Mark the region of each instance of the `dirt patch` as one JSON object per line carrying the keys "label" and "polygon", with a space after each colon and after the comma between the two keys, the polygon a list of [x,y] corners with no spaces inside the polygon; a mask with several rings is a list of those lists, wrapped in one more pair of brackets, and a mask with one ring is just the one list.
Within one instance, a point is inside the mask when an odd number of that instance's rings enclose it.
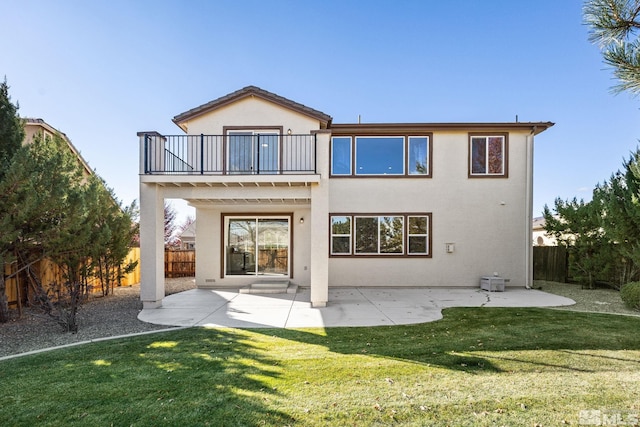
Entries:
{"label": "dirt patch", "polygon": [[[74,334],[62,332],[60,326],[56,324],[54,320],[43,314],[36,308],[25,308],[22,317],[13,319],[8,323],[0,324],[0,357],[15,354],[46,348],[86,341],[95,339],[163,329],[168,329],[164,326],[151,324],[140,321],[137,317],[142,308],[139,284],[128,287],[116,287],[112,295],[106,297],[93,295],[86,303],[82,304],[78,312],[79,331]],[[191,278],[185,278],[167,279],[165,283],[165,294],[167,295],[195,288],[195,279]]]}

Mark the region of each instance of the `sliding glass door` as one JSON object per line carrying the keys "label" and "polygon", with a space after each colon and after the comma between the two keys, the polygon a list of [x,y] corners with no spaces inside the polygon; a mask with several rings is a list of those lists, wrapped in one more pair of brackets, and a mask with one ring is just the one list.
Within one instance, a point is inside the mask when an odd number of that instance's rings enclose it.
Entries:
{"label": "sliding glass door", "polygon": [[227,161],[229,173],[248,174],[262,174],[277,173],[279,166],[279,134],[270,132],[242,131],[234,131],[228,133],[228,156]]}
{"label": "sliding glass door", "polygon": [[288,217],[271,217],[243,218],[231,217],[226,219],[226,234],[225,238],[226,256],[226,265],[225,269],[226,275],[253,275],[276,276],[289,276],[290,254],[290,221]]}

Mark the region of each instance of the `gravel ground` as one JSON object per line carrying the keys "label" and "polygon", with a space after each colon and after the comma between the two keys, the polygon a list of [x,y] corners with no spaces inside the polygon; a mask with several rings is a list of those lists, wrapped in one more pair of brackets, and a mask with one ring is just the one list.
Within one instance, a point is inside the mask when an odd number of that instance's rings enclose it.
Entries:
{"label": "gravel ground", "polygon": [[[0,357],[36,350],[100,338],[167,329],[166,326],[154,325],[139,321],[137,316],[142,307],[139,297],[139,284],[131,287],[116,288],[113,295],[106,297],[93,297],[86,303],[82,305],[78,313],[79,332],[75,334],[61,332],[61,327],[50,318],[39,314],[34,309],[26,309],[22,317],[5,324],[0,324]],[[576,305],[560,308],[567,310],[611,313],[631,315],[640,315],[639,312],[627,309],[623,304],[617,291],[609,289],[583,290],[579,285],[540,281],[536,281],[534,287],[543,291],[568,297],[576,301]],[[194,278],[184,278],[180,279],[166,279],[165,291],[167,295],[195,288]]]}
{"label": "gravel ground", "polygon": [[566,297],[576,301],[576,305],[559,307],[557,309],[576,311],[622,314],[629,315],[640,316],[640,312],[627,308],[620,297],[620,292],[610,288],[602,287],[594,289],[583,289],[580,284],[539,281],[534,281],[534,288],[550,293]]}
{"label": "gravel ground", "polygon": [[[143,322],[136,318],[142,308],[142,304],[139,298],[140,293],[139,284],[129,287],[114,288],[114,294],[106,297],[96,296],[90,297],[89,301],[80,306],[77,316],[79,330],[76,334],[62,332],[62,328],[51,318],[40,313],[35,309],[25,308],[22,317],[0,325],[0,357],[36,350],[100,338],[165,329],[167,326],[155,325]],[[194,278],[167,279],[165,285],[165,291],[167,295],[195,288]]]}

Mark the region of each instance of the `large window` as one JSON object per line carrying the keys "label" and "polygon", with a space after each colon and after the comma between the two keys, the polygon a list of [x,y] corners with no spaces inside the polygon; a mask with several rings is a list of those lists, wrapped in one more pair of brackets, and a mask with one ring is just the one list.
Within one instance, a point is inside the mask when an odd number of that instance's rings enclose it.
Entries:
{"label": "large window", "polygon": [[332,138],[331,147],[331,176],[416,176],[431,177],[431,166],[430,145],[431,135],[417,136],[337,136]]}
{"label": "large window", "polygon": [[355,162],[356,166],[355,171],[355,175],[400,175],[404,174],[404,137],[355,137]]}
{"label": "large window", "polygon": [[225,218],[225,275],[248,275],[289,276],[290,254],[290,217],[248,217],[230,216]]}
{"label": "large window", "polygon": [[332,256],[430,256],[430,238],[431,216],[430,212],[422,214],[383,214],[379,215],[365,214],[332,214],[330,220],[331,234],[330,251]]}
{"label": "large window", "polygon": [[506,177],[508,166],[507,136],[505,134],[491,135],[483,135],[471,134],[469,138],[469,177]]}

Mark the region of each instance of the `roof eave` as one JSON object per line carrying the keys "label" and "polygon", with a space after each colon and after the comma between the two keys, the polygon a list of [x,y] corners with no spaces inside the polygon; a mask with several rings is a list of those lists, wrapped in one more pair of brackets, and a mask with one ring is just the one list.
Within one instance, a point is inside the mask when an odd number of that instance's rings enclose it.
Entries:
{"label": "roof eave", "polygon": [[248,97],[256,97],[280,106],[319,121],[321,128],[326,128],[331,125],[332,117],[319,111],[262,89],[255,86],[248,86],[239,90],[177,115],[171,120],[186,133],[188,128],[184,123],[194,118],[231,104]]}

